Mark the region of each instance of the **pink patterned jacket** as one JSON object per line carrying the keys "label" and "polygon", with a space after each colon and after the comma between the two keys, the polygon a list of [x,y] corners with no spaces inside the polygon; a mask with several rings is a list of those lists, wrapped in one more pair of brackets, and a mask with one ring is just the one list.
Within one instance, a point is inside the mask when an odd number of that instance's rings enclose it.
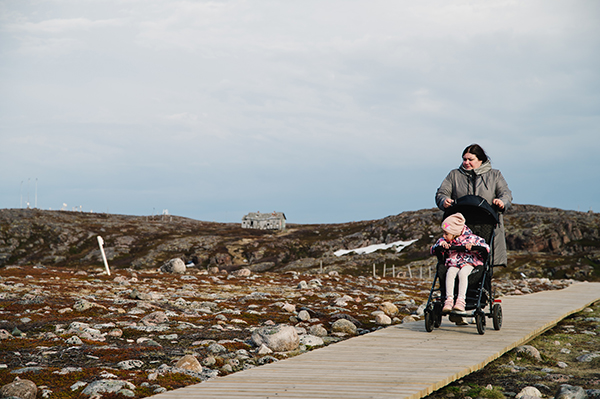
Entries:
{"label": "pink patterned jacket", "polygon": [[[446,260],[446,267],[461,267],[467,264],[473,265],[475,267],[483,264],[483,260],[480,254],[475,251],[450,251]],[[476,235],[465,225],[462,235],[454,238],[449,244],[452,246],[463,246],[470,242],[474,245],[485,247],[489,254],[490,248],[484,239]],[[430,251],[432,255],[435,253],[435,249],[446,240],[442,237],[432,246]]]}

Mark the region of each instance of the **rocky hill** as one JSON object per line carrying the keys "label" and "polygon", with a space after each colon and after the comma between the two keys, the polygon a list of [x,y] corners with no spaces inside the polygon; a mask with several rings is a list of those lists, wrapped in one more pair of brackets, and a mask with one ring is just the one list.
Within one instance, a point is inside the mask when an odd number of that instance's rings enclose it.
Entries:
{"label": "rocky hill", "polygon": [[[436,208],[401,213],[377,220],[335,224],[289,225],[285,231],[266,231],[242,229],[240,224],[206,222],[175,216],[138,216],[31,209],[2,209],[0,213],[0,267],[10,265],[38,265],[84,269],[103,265],[96,236],[102,236],[110,268],[139,270],[159,267],[170,259],[181,258],[186,264],[200,268],[218,267],[222,270],[232,271],[244,267],[256,272],[315,271],[335,271],[362,276],[371,273],[374,265],[378,273],[395,270],[405,273],[430,267],[436,261],[428,253],[428,249],[440,234],[439,224],[443,214]],[[510,267],[498,272],[516,277],[523,273],[530,277],[570,278],[591,280],[600,279],[600,214],[589,212],[576,212],[531,205],[514,205],[505,215]],[[402,240],[418,240],[398,254],[394,249],[359,255],[334,256],[334,252],[340,249],[353,249],[375,244],[388,244]]]}

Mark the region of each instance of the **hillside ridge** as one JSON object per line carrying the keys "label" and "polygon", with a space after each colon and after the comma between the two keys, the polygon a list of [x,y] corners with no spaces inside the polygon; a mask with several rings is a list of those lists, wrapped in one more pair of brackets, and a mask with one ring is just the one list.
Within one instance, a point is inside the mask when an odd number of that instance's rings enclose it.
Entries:
{"label": "hillside ridge", "polygon": [[[139,216],[30,209],[0,209],[0,266],[37,264],[60,267],[88,268],[102,266],[97,236],[102,236],[107,257],[111,268],[130,268],[134,269],[157,268],[172,258],[180,258],[189,265],[202,268],[215,267],[229,271],[244,267],[256,272],[267,271],[290,271],[333,270],[353,274],[364,274],[373,268],[415,266],[430,266],[434,261],[427,251],[440,234],[441,211],[435,208],[409,211],[375,220],[330,224],[291,224],[283,231],[270,231],[243,229],[236,223],[205,222],[179,216]],[[499,272],[515,275],[523,273],[530,277],[600,279],[600,213],[570,211],[534,205],[515,204],[504,214],[510,267]],[[352,249],[378,244],[414,239],[419,240],[399,253],[391,249],[370,254],[335,256],[334,252],[340,249]]]}

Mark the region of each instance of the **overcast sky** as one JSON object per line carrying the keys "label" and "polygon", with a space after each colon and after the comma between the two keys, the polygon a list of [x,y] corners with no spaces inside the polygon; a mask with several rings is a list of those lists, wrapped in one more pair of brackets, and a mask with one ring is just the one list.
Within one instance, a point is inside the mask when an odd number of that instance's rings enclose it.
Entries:
{"label": "overcast sky", "polygon": [[377,219],[407,211],[434,207],[434,192],[448,172],[460,165],[462,150],[471,143],[481,143],[492,159],[492,166],[502,171],[517,203],[600,212],[600,3],[596,0],[483,1],[325,0],[283,1],[119,0],[0,0],[0,208],[30,207],[61,209],[140,215],[168,213],[202,220],[238,223],[246,212],[283,211],[290,223],[322,223]]}

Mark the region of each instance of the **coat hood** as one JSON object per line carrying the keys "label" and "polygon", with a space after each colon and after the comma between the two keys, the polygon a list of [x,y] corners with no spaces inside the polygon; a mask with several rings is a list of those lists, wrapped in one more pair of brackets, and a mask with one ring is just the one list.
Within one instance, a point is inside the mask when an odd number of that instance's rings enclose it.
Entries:
{"label": "coat hood", "polygon": [[471,177],[475,175],[482,175],[492,170],[491,162],[488,160],[482,164],[479,168],[470,170],[465,169],[462,164],[461,164],[459,168],[458,168],[461,173]]}

